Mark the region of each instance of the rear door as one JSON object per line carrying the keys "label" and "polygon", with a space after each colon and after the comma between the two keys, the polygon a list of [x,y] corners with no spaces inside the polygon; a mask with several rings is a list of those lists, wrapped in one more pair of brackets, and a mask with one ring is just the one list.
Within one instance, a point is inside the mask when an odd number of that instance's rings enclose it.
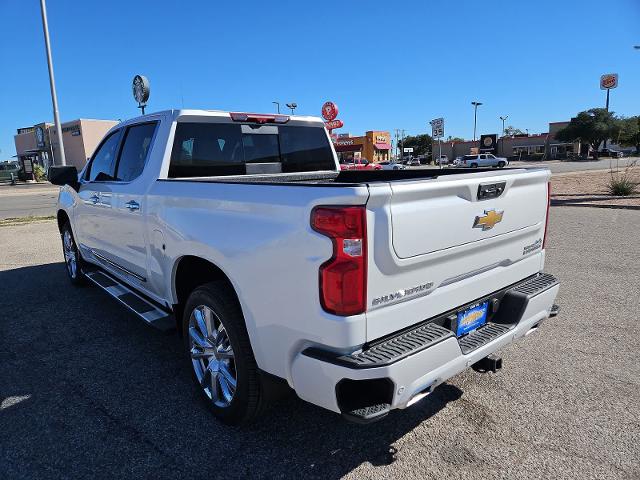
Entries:
{"label": "rear door", "polygon": [[104,228],[108,234],[103,240],[105,257],[127,281],[146,290],[147,270],[147,236],[144,213],[145,209],[145,195],[149,181],[142,176],[146,162],[149,156],[158,122],[153,121],[129,126],[124,130],[115,169],[114,182],[110,185],[111,209],[104,217]]}

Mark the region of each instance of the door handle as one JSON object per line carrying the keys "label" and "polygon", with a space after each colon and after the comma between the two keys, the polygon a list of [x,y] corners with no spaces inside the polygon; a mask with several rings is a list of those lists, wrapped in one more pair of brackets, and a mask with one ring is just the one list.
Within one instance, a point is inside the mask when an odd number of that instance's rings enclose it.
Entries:
{"label": "door handle", "polygon": [[136,211],[140,209],[140,206],[138,202],[132,200],[126,203],[125,206],[131,212]]}
{"label": "door handle", "polygon": [[100,198],[98,194],[95,194],[91,196],[90,199],[91,200],[93,204],[97,204],[99,202]]}

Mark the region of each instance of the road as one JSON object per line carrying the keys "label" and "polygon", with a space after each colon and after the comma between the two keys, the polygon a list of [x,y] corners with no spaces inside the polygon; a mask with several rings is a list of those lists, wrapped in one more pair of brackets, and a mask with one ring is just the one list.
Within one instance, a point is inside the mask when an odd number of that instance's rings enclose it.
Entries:
{"label": "road", "polygon": [[[27,216],[47,216],[55,214],[55,206],[57,198],[58,187],[48,184],[24,184],[12,186],[7,183],[0,183],[0,220],[8,218],[17,218]],[[538,166],[543,165],[549,167],[553,173],[563,173],[575,171],[605,169],[609,169],[609,159],[597,161],[577,162],[567,162],[553,161],[541,163],[513,162],[511,166]],[[626,158],[618,160],[621,168],[631,162],[637,161],[640,165],[640,158]],[[413,168],[438,168],[430,165],[430,167],[410,167]]]}
{"label": "road", "polygon": [[610,479],[639,478],[640,376],[637,341],[640,331],[637,315],[640,304],[640,215],[634,211],[552,206],[547,269],[562,281],[559,297],[562,312],[524,340],[502,350],[504,369],[497,375],[467,371],[448,381],[422,402],[368,427],[346,423],[338,416],[291,397],[278,404],[258,424],[238,430],[218,424],[200,402],[178,338],[151,330],[96,288],[72,288],[65,277],[59,237],[54,222],[0,227],[0,283],[3,287],[3,313],[0,324],[0,479],[111,478],[277,478],[492,479],[499,478]]}
{"label": "road", "polygon": [[13,186],[8,183],[0,183],[0,220],[8,218],[17,218],[31,216],[46,216],[55,215],[57,197],[59,188],[48,183],[40,184],[20,184]]}

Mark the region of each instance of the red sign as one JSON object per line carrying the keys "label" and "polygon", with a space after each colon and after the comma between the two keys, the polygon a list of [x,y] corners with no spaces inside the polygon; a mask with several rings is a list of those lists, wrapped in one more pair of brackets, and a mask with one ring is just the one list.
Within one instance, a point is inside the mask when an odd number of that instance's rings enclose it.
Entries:
{"label": "red sign", "polygon": [[618,81],[618,75],[616,74],[606,74],[601,76],[600,83],[600,88],[603,90],[612,89],[617,87]]}
{"label": "red sign", "polygon": [[338,108],[336,104],[330,101],[328,101],[323,104],[322,109],[322,117],[329,122],[337,118],[338,112]]}
{"label": "red sign", "polygon": [[344,126],[343,121],[337,119],[335,120],[325,122],[325,125],[328,130],[331,130],[341,128]]}

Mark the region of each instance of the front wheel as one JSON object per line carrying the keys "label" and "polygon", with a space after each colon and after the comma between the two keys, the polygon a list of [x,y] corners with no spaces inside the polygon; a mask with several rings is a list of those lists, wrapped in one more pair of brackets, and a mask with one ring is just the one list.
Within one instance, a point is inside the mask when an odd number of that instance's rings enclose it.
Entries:
{"label": "front wheel", "polygon": [[505,165],[506,165],[504,161],[500,161],[498,164],[498,168],[502,168],[501,169],[505,167]]}
{"label": "front wheel", "polygon": [[66,222],[62,229],[61,233],[64,257],[67,273],[72,284],[75,285],[84,285],[86,281],[84,274],[82,271],[82,259],[79,253],[71,228],[70,223]]}
{"label": "front wheel", "polygon": [[251,347],[242,313],[233,293],[224,282],[211,282],[195,289],[189,297],[184,309],[183,326],[185,346],[192,368],[194,379],[205,402],[215,416],[224,423],[234,425],[249,423],[263,411],[267,403],[267,396],[261,383],[258,369]]}

